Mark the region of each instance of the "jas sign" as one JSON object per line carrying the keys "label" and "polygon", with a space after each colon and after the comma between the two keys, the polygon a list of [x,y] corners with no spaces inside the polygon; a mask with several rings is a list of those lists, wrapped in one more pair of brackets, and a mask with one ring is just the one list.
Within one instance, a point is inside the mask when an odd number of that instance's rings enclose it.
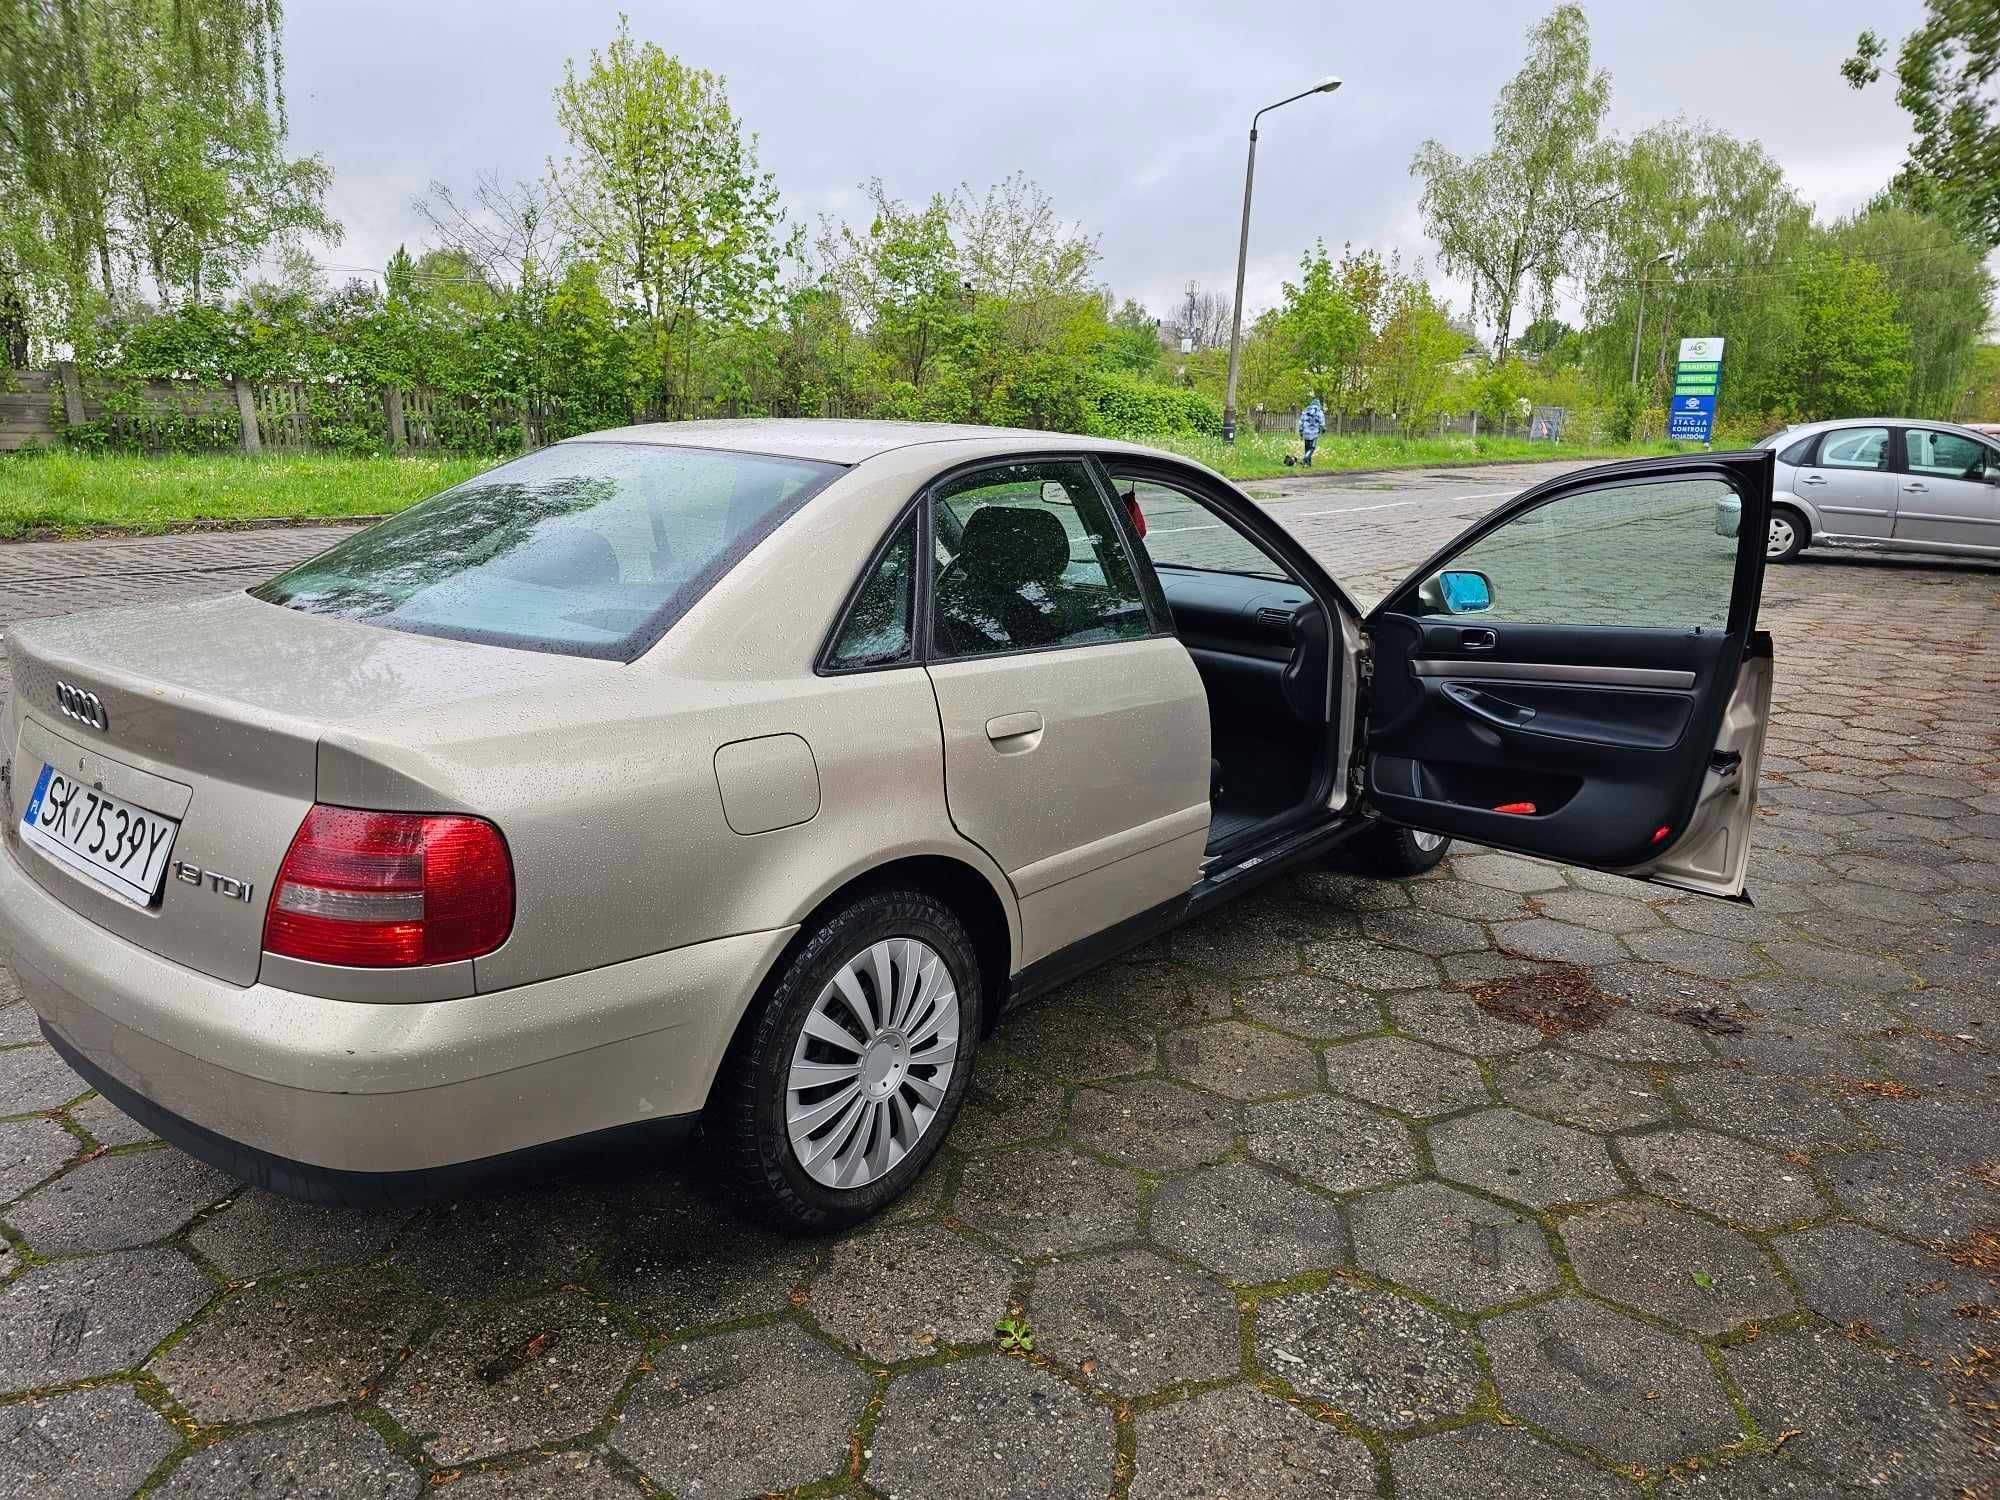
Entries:
{"label": "jas sign", "polygon": [[1709,442],[1712,436],[1715,406],[1718,395],[1725,339],[1719,337],[1682,339],[1668,414],[1667,433],[1669,438]]}

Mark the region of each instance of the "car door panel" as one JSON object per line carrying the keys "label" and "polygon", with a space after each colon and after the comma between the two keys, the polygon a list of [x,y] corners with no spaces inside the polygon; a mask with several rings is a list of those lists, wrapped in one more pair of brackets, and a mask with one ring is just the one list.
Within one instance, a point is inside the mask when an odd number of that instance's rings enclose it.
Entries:
{"label": "car door panel", "polygon": [[1991,481],[2000,474],[1993,452],[1987,446],[1961,434],[1912,427],[1901,434],[1904,446],[1902,471],[1895,476],[1900,488],[1893,535],[1896,542],[1955,550],[2000,550],[2000,486]]}
{"label": "car door panel", "polygon": [[[930,665],[943,735],[947,799],[955,827],[1002,866],[1021,903],[1024,964],[1189,891],[1198,879],[1209,819],[1206,699],[1193,662],[1175,639],[1156,639]],[[1006,722],[1031,715],[1041,727],[1019,732]]]}
{"label": "car door panel", "polygon": [[1895,525],[1898,500],[1898,476],[1891,471],[1892,433],[1882,426],[1834,429],[1821,435],[1812,464],[1800,467],[1794,478],[1794,492],[1819,512],[1824,530],[1829,534],[1858,539],[1890,539]]}
{"label": "car door panel", "polygon": [[[1619,464],[1538,487],[1446,548],[1369,616],[1375,674],[1367,718],[1365,790],[1371,807],[1395,821],[1506,848],[1721,894],[1739,892],[1769,687],[1769,641],[1753,632],[1763,550],[1745,539],[1764,536],[1774,464],[1767,453]],[[1493,611],[1440,617],[1418,588],[1441,564],[1495,567]],[[1703,534],[1703,511],[1726,486],[1742,499],[1746,525],[1732,541]],[[1528,618],[1506,618],[1509,591]]]}

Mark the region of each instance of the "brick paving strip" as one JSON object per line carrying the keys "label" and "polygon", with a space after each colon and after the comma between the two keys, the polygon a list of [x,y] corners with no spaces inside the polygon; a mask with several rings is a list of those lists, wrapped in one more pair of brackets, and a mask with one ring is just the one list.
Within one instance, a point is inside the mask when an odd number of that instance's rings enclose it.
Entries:
{"label": "brick paving strip", "polygon": [[[833,1243],[774,1240],[730,1215],[697,1164],[569,1181],[405,1213],[310,1209],[249,1190],[146,1137],[54,1059],[0,969],[0,1394],[0,1495],[243,1494],[562,1496],[821,1494],[928,1496],[1595,1496],[1993,1493],[1993,1357],[2000,1317],[2000,572],[1809,558],[1766,582],[1781,671],[1752,876],[1753,910],[1468,848],[1430,876],[1396,884],[1301,873],[1011,1017],[980,1057],[969,1105],[940,1161],[886,1219]],[[332,541],[323,529],[0,548],[0,620],[240,587]],[[1477,471],[1359,485],[1254,486],[1358,593],[1373,593],[1489,504]],[[1469,991],[1522,974],[1559,975],[1594,1026],[1551,1034],[1477,1005]],[[1002,1351],[994,1324],[1012,1316],[1032,1330],[1033,1354]]]}

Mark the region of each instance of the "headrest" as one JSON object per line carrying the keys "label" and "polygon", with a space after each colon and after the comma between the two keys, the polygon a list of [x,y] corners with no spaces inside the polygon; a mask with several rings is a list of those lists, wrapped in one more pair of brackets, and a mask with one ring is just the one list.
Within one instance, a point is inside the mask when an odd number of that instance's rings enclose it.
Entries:
{"label": "headrest", "polygon": [[966,574],[991,586],[1011,590],[1030,582],[1050,584],[1059,579],[1070,562],[1069,536],[1058,516],[1038,508],[991,505],[975,510],[965,524],[959,561]]}

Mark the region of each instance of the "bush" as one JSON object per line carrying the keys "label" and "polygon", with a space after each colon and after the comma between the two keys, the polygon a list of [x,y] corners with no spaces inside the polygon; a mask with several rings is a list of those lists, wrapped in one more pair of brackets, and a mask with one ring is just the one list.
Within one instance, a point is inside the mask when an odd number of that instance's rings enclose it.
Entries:
{"label": "bush", "polygon": [[1174,434],[1192,436],[1220,436],[1223,415],[1211,400],[1193,391],[1144,382],[1125,376],[1092,371],[1086,378],[1087,431],[1100,436],[1129,437],[1144,434]]}

